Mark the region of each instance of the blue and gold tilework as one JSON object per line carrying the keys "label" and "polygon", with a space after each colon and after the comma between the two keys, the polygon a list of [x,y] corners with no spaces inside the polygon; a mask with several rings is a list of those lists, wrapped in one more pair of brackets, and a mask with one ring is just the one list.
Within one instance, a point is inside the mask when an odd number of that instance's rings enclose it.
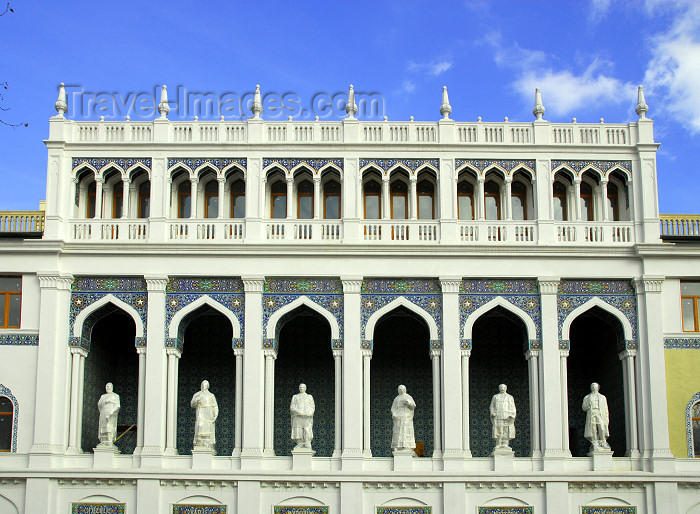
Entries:
{"label": "blue and gold tilework", "polygon": [[429,506],[405,506],[407,507],[395,506],[387,507],[378,506],[376,509],[376,514],[432,514],[432,508]]}
{"label": "blue and gold tilework", "polygon": [[533,514],[534,510],[532,506],[526,506],[504,507],[482,507],[484,506],[478,508],[478,514]]}
{"label": "blue and gold tilework", "polygon": [[72,503],[71,514],[125,514],[125,503]]}
{"label": "blue and gold tilework", "polygon": [[11,453],[16,453],[17,451],[18,425],[19,415],[19,404],[16,398],[13,394],[11,390],[2,384],[0,384],[0,396],[3,396],[9,399],[13,405],[12,430]]}
{"label": "blue and gold tilework", "polygon": [[535,173],[535,160],[504,160],[482,159],[455,159],[455,169],[459,172],[462,168],[469,167],[476,169],[483,175],[484,171],[492,167],[497,168],[503,171],[508,175],[511,175],[513,171],[521,168],[525,168],[533,174]]}
{"label": "blue and gold tilework", "polygon": [[138,158],[97,158],[77,157],[72,159],[72,168],[74,172],[85,164],[88,164],[99,172],[104,168],[111,166],[117,167],[124,171],[127,171],[138,165],[149,171],[152,169],[152,159],[140,157]]}
{"label": "blue and gold tilework", "polygon": [[637,509],[633,506],[621,506],[623,507],[615,506],[581,506],[581,514],[637,514]]}
{"label": "blue and gold tilework", "polygon": [[205,165],[210,167],[219,173],[232,167],[237,167],[243,170],[246,170],[247,164],[247,158],[190,158],[180,157],[178,158],[168,158],[168,169],[171,169],[179,165],[184,165],[193,171]]}
{"label": "blue and gold tilework", "polygon": [[408,169],[412,175],[415,175],[416,171],[424,167],[431,167],[435,170],[439,170],[439,159],[379,159],[361,158],[359,162],[359,166],[361,170],[369,166],[374,167],[380,170],[385,174],[390,170],[396,166],[402,167]]}
{"label": "blue and gold tilework", "polygon": [[695,337],[693,338],[664,338],[664,348],[669,350],[674,349],[700,349],[700,338]]}
{"label": "blue and gold tilework", "polygon": [[582,171],[588,168],[598,170],[601,174],[605,175],[611,170],[615,168],[620,168],[626,170],[627,174],[631,174],[631,161],[620,160],[614,161],[600,161],[578,160],[551,160],[551,167],[552,171],[556,171],[559,168],[566,167],[574,171],[576,175],[580,175]]}
{"label": "blue and gold tilework", "polygon": [[227,514],[227,507],[223,505],[195,505],[173,504],[172,514]]}
{"label": "blue and gold tilework", "polygon": [[274,506],[273,510],[274,514],[329,514],[329,506]]}
{"label": "blue and gold tilework", "polygon": [[324,169],[330,166],[331,168],[335,167],[343,171],[344,160],[341,158],[329,158],[325,159],[313,158],[263,158],[263,170],[273,166],[279,167],[287,173],[301,165],[312,170],[316,175]]}
{"label": "blue and gold tilework", "polygon": [[23,346],[38,346],[39,342],[39,334],[13,333],[2,333],[0,336],[0,345]]}

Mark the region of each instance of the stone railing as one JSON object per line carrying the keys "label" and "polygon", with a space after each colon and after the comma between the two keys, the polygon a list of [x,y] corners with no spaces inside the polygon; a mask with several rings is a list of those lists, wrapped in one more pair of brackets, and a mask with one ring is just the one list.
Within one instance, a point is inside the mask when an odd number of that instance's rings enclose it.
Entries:
{"label": "stone railing", "polygon": [[44,211],[0,211],[0,234],[6,234],[43,233],[45,217]]}
{"label": "stone railing", "polygon": [[660,230],[661,236],[691,236],[700,237],[700,215],[680,214],[660,214]]}

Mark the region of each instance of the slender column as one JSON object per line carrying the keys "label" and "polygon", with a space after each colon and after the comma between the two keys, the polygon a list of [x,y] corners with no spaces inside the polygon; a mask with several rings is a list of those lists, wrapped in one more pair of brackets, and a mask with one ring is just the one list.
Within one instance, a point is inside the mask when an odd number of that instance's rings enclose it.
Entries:
{"label": "slender column", "polygon": [[166,428],[166,444],[165,453],[173,455],[177,454],[175,434],[176,428],[177,404],[177,374],[178,360],[181,356],[180,351],[174,348],[167,348],[166,352],[168,357],[167,388],[167,405]]}
{"label": "slender column", "polygon": [[[71,188],[69,202],[69,209],[68,214],[70,218],[79,218],[83,216],[75,210],[79,207],[75,205],[75,201],[76,193],[80,194],[79,182],[77,177],[73,176],[71,179]],[[80,203],[80,207],[82,207],[83,203]]]}
{"label": "slender column", "polygon": [[286,184],[287,188],[286,193],[286,218],[291,220],[294,216],[294,181],[293,177],[286,177]]}
{"label": "slender column", "polygon": [[574,198],[575,213],[575,217],[577,221],[582,221],[581,190],[580,192],[581,187],[581,180],[582,179],[578,178],[574,180],[574,192],[575,200]]}
{"label": "slender column", "polygon": [[363,455],[366,457],[372,457],[370,441],[370,363],[372,356],[372,350],[363,350],[362,355],[363,353]]}
{"label": "slender column", "polygon": [[87,354],[79,360],[79,364],[78,373],[79,373],[78,384],[77,411],[78,411],[76,431],[77,433],[77,440],[78,448],[81,448],[82,444],[82,425],[84,397],[84,381],[85,361]]}
{"label": "slender column", "polygon": [[637,428],[636,393],[637,387],[635,373],[635,358],[637,354],[637,350],[625,350],[618,355],[623,364],[626,414],[627,420],[627,449],[626,456],[638,459],[639,455]]}
{"label": "slender column", "polygon": [[122,180],[122,210],[121,219],[130,218],[130,191],[131,179],[128,177],[124,177]]}
{"label": "slender column", "polygon": [[601,180],[600,187],[601,194],[600,196],[601,200],[602,212],[602,217],[603,221],[609,221],[610,215],[607,198],[607,194],[608,180]]}
{"label": "slender column", "polygon": [[264,350],[265,364],[265,395],[264,440],[264,454],[274,457],[274,442],[273,438],[274,432],[274,365],[277,354],[274,350]]}
{"label": "slender column", "polygon": [[318,219],[322,218],[321,213],[322,206],[321,189],[321,176],[314,176],[313,179],[314,193],[313,200],[314,204],[313,215],[313,219]]}
{"label": "slender column", "polygon": [[508,176],[505,180],[505,212],[507,220],[512,220],[512,177]]}
{"label": "slender column", "polygon": [[82,385],[80,381],[80,376],[81,360],[85,359],[87,355],[87,351],[81,348],[71,348],[72,361],[71,368],[71,388],[69,438],[68,453],[82,453],[81,446],[81,442],[78,437],[78,426],[80,417],[79,413],[82,406],[79,402],[79,390]]}
{"label": "slender column", "polygon": [[567,361],[569,353],[569,350],[560,350],[560,386],[561,392],[560,396],[561,400],[562,437],[562,449],[570,454],[568,429],[569,425],[568,418],[568,374]]}
{"label": "slender column", "polygon": [[217,213],[217,218],[221,220],[224,216],[224,211],[225,203],[224,199],[225,191],[225,177],[217,177],[218,185],[218,195],[217,204],[218,208]]}
{"label": "slender column", "polygon": [[198,205],[198,190],[199,178],[195,176],[190,178],[191,187],[190,196],[190,205],[191,209],[190,216],[190,220],[198,217],[197,213]]}
{"label": "slender column", "polygon": [[462,282],[461,277],[440,277],[440,282],[442,293],[443,324],[441,366],[442,373],[441,380],[441,404],[442,447],[445,471],[451,466],[450,460],[460,460],[454,465],[458,470],[464,466],[461,461],[464,456],[462,414],[463,389],[460,350],[459,288]]}
{"label": "slender column", "polygon": [[540,443],[540,405],[539,368],[539,356],[540,352],[536,350],[527,350],[526,357],[528,361],[529,381],[529,385],[531,428],[531,436],[532,458],[540,458],[542,455]]}
{"label": "slender column", "polygon": [[363,446],[363,395],[357,395],[357,385],[363,383],[363,360],[361,347],[362,337],[360,326],[361,312],[361,293],[362,277],[341,276],[343,287],[343,316],[345,320],[342,363],[342,448],[342,470],[360,470]]}
{"label": "slender column", "polygon": [[469,361],[471,353],[471,350],[461,350],[462,388],[462,445],[465,456],[470,457],[472,456],[470,448],[470,435],[469,431],[470,427],[469,406]]}
{"label": "slender column", "polygon": [[335,420],[334,433],[335,437],[333,457],[341,457],[342,433],[342,358],[343,350],[333,350],[333,354],[335,369]]}
{"label": "slender column", "polygon": [[484,190],[485,184],[485,178],[483,175],[479,175],[477,179],[476,195],[477,197],[476,205],[477,209],[475,214],[478,220],[485,220],[485,194]]}
{"label": "slender column", "polygon": [[236,377],[235,392],[235,417],[234,421],[235,425],[235,432],[234,449],[232,455],[237,456],[241,454],[242,445],[243,403],[243,354],[244,350],[241,348],[235,348],[234,352],[236,364]]}
{"label": "slender column", "polygon": [[434,435],[433,454],[433,458],[442,458],[442,444],[441,413],[441,381],[440,372],[441,368],[440,363],[442,350],[431,350],[432,371],[433,393],[433,429]]}
{"label": "slender column", "polygon": [[382,207],[381,219],[386,220],[391,218],[390,196],[389,177],[386,175],[382,175],[382,193],[381,197]]}
{"label": "slender column", "polygon": [[104,181],[102,177],[95,177],[96,186],[95,207],[95,214],[94,219],[101,219],[102,217],[103,189],[103,185]]}
{"label": "slender column", "polygon": [[410,203],[410,219],[417,219],[418,215],[418,209],[417,186],[417,177],[411,177],[410,180],[409,201]]}
{"label": "slender column", "polygon": [[138,394],[137,417],[137,440],[135,453],[140,453],[144,444],[144,429],[145,407],[145,393],[146,371],[146,347],[136,347],[139,362],[138,373]]}

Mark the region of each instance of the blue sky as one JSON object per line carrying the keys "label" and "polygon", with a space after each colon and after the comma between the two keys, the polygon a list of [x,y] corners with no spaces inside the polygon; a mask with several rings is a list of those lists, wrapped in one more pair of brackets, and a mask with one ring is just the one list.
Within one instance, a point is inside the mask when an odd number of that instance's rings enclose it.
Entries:
{"label": "blue sky", "polygon": [[[172,101],[180,85],[188,91],[243,96],[260,83],[263,93],[290,94],[304,107],[320,94],[344,93],[351,82],[358,91],[380,93],[388,120],[438,121],[442,85],[448,86],[453,119],[460,121],[503,121],[532,121],[533,90],[541,87],[546,119],[553,122],[598,122],[601,117],[611,123],[635,121],[636,85],[644,83],[650,118],[655,120],[661,213],[700,213],[700,2],[693,0],[486,1],[439,2],[423,0],[331,2],[325,1],[288,2],[170,2],[150,6],[142,2],[30,2],[19,0],[10,2],[14,12],[0,18],[0,82],[7,82],[0,118],[9,123],[29,122],[29,128],[0,127],[0,210],[36,209],[45,195],[46,151],[44,142],[60,81],[69,84],[69,108],[75,92],[108,94],[128,102],[141,92],[151,94],[159,84],[167,84]],[[96,118],[95,110],[81,109],[76,114]]]}

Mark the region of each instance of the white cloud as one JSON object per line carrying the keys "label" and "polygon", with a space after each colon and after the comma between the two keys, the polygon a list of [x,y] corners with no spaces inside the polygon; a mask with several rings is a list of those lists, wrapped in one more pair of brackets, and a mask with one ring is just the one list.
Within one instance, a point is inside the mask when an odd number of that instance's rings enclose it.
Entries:
{"label": "white cloud", "polygon": [[591,10],[589,14],[590,20],[594,22],[600,21],[607,13],[610,7],[611,0],[591,0]]}
{"label": "white cloud", "polygon": [[401,91],[409,94],[414,92],[416,88],[416,84],[409,80],[404,80],[402,83],[401,87]]}
{"label": "white cloud", "polygon": [[452,67],[453,61],[443,60],[441,61],[437,61],[422,63],[409,62],[407,69],[407,71],[417,73],[428,73],[432,75],[437,76],[448,70]]}

